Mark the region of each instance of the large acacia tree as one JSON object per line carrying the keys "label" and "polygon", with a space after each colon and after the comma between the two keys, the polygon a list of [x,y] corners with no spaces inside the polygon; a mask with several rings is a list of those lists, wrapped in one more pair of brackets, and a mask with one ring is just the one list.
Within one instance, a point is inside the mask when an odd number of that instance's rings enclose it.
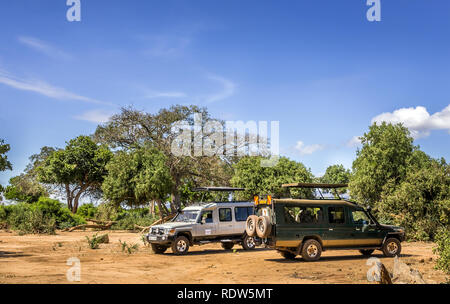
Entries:
{"label": "large acacia tree", "polygon": [[67,206],[74,214],[77,211],[80,198],[85,195],[97,195],[101,189],[101,185],[106,174],[106,165],[112,157],[112,153],[106,146],[96,144],[89,136],[80,136],[69,141],[64,149],[59,149],[51,152],[37,169],[39,181],[51,185],[55,185],[65,194],[67,202]]}
{"label": "large acacia tree", "polygon": [[[195,156],[191,147],[191,155],[179,155],[172,153],[172,143],[180,133],[173,130],[174,124],[180,121],[184,121],[192,125],[194,124],[194,114],[201,114],[203,124],[212,119],[207,110],[196,106],[185,106],[178,105],[162,109],[155,114],[148,113],[130,108],[124,108],[120,114],[112,116],[108,123],[98,126],[93,138],[98,142],[107,144],[112,148],[117,148],[126,151],[145,144],[156,149],[165,155],[165,162],[173,182],[170,192],[171,196],[171,207],[175,209],[181,207],[180,191],[184,184],[191,182],[194,186],[219,184],[224,185],[228,184],[232,172],[230,164],[225,157],[219,155],[207,156]],[[203,142],[203,134],[199,137],[193,136],[193,141]]]}

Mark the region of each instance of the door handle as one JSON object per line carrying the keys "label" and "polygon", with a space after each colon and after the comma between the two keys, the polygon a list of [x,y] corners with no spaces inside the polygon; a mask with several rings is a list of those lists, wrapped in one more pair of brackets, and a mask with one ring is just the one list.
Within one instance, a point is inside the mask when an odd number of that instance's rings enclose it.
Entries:
{"label": "door handle", "polygon": [[358,231],[362,230],[359,228],[354,229],[357,231]]}
{"label": "door handle", "polygon": [[333,228],[329,228],[329,231],[333,231],[334,229]]}

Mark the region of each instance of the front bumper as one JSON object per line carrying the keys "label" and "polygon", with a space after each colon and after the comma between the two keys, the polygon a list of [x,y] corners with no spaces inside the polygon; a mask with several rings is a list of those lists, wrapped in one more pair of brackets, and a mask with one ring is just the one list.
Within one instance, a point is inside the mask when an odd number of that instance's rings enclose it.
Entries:
{"label": "front bumper", "polygon": [[174,240],[174,236],[172,235],[168,235],[152,234],[148,234],[147,233],[146,238],[149,243],[162,244],[169,244],[173,242]]}

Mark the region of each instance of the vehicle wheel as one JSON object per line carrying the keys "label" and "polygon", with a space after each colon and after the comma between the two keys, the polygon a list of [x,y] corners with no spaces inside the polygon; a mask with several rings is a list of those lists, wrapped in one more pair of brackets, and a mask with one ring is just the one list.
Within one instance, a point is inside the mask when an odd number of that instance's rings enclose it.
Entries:
{"label": "vehicle wheel", "polygon": [[242,246],[244,250],[252,250],[256,248],[256,243],[254,237],[246,235],[245,236],[242,241]]}
{"label": "vehicle wheel", "polygon": [[252,237],[256,235],[256,226],[258,218],[256,215],[251,215],[247,218],[246,225],[246,231],[247,235]]}
{"label": "vehicle wheel", "polygon": [[279,252],[285,259],[294,260],[296,256],[296,255],[290,252],[284,251],[279,251]]}
{"label": "vehicle wheel", "polygon": [[382,249],[384,256],[389,257],[393,257],[397,255],[400,255],[401,251],[401,245],[400,241],[396,238],[388,238],[383,244]]}
{"label": "vehicle wheel", "polygon": [[179,255],[185,254],[188,252],[189,248],[189,242],[187,238],[183,236],[180,236],[176,238],[171,247],[174,254]]}
{"label": "vehicle wheel", "polygon": [[316,261],[320,258],[322,251],[322,247],[319,242],[313,239],[309,239],[303,244],[301,254],[304,260],[307,261]]}
{"label": "vehicle wheel", "polygon": [[270,218],[267,216],[259,216],[258,219],[256,227],[256,232],[259,238],[267,238],[270,234],[272,227],[271,223],[270,222]]}
{"label": "vehicle wheel", "polygon": [[164,253],[167,249],[168,247],[162,245],[156,244],[151,244],[152,251],[156,254],[160,254]]}
{"label": "vehicle wheel", "polygon": [[361,249],[363,250],[359,250],[362,255],[366,256],[370,256],[374,251],[373,249]]}
{"label": "vehicle wheel", "polygon": [[223,249],[227,250],[231,250],[234,246],[234,243],[230,242],[224,242],[221,244]]}

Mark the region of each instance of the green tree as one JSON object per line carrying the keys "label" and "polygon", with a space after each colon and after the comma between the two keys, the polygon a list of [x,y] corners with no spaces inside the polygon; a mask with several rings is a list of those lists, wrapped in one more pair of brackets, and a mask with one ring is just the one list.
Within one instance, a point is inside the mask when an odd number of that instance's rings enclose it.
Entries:
{"label": "green tree", "polygon": [[30,161],[23,173],[18,176],[14,177],[9,180],[9,184],[6,188],[4,194],[5,194],[5,198],[19,202],[24,202],[31,203],[35,202],[42,196],[48,196],[49,194],[47,190],[44,185],[39,182],[37,176],[37,169],[43,162],[55,149],[53,148],[44,146],[41,150],[40,153],[32,155],[29,159]]}
{"label": "green tree", "polygon": [[12,170],[12,165],[8,160],[6,155],[10,149],[10,145],[5,143],[4,139],[0,139],[0,172],[3,171],[8,170]]}
{"label": "green tree", "polygon": [[125,204],[129,206],[141,206],[155,200],[158,204],[160,214],[164,209],[164,203],[171,193],[173,182],[170,172],[166,165],[166,156],[155,148],[146,147],[135,149],[129,152],[121,151],[117,152],[106,167],[108,174],[103,183],[102,187],[105,198],[117,204]]}
{"label": "green tree", "polygon": [[[12,165],[8,160],[6,155],[9,150],[10,150],[10,146],[9,144],[5,144],[5,141],[2,139],[0,139],[0,171],[12,170]],[[0,183],[0,202],[2,199],[2,194],[4,191],[5,190],[3,186]]]}
{"label": "green tree", "polygon": [[38,173],[39,181],[48,184],[57,186],[66,196],[67,206],[73,213],[77,213],[80,197],[87,195],[99,195],[103,180],[107,173],[106,169],[106,165],[112,157],[111,151],[105,146],[96,145],[89,136],[80,136],[69,141],[64,149],[60,149],[52,152],[50,154],[37,169]]}
{"label": "green tree", "polygon": [[389,185],[393,190],[405,178],[408,164],[413,154],[417,147],[413,145],[413,140],[408,129],[401,124],[392,125],[384,122],[379,125],[375,123],[369,127],[369,132],[364,134],[361,138],[362,148],[357,150],[357,157],[353,163],[353,174],[350,180],[349,187],[351,196],[363,203],[374,206],[375,202],[379,201],[386,185]]}
{"label": "green tree", "polygon": [[441,228],[450,226],[450,166],[444,162],[432,159],[429,159],[428,163],[422,163],[418,166],[411,165],[403,182],[393,190],[383,193],[382,198],[376,205],[379,215],[388,221],[393,222],[405,228],[410,238],[421,240],[433,240],[438,232]]}
{"label": "green tree", "polygon": [[[272,167],[264,167],[260,166],[262,157],[253,157],[247,156],[240,159],[234,166],[235,173],[231,180],[232,185],[236,187],[241,187],[246,189],[246,191],[236,193],[238,198],[248,200],[252,200],[255,195],[271,194],[275,197],[280,197],[286,194],[288,191],[280,186],[285,183],[302,182],[312,182],[313,176],[311,172],[301,163],[289,159],[285,157],[281,157],[276,165]],[[296,196],[300,195],[300,191],[292,190],[292,195]],[[301,194],[306,195],[310,195],[310,191],[302,191]]]}
{"label": "green tree", "polygon": [[[145,144],[155,148],[165,155],[165,162],[173,181],[171,192],[172,209],[181,208],[181,190],[185,182],[191,182],[195,185],[209,185],[213,184],[224,185],[228,184],[231,177],[230,163],[225,156],[188,156],[184,155],[180,156],[172,153],[172,144],[179,132],[173,129],[174,123],[184,121],[192,125],[194,124],[194,114],[201,115],[203,125],[212,119],[206,108],[202,108],[195,106],[185,106],[177,105],[169,108],[164,108],[155,114],[147,113],[129,108],[123,109],[121,113],[113,116],[107,124],[98,126],[94,136],[96,141],[107,144],[111,147],[126,150]],[[193,141],[201,143],[208,134],[193,136]],[[193,146],[189,151],[193,152]]]}
{"label": "green tree", "polygon": [[[344,165],[339,165],[335,164],[337,165],[332,165],[327,168],[325,174],[318,180],[322,183],[330,183],[335,184],[339,183],[348,184],[350,179],[351,173],[349,169],[345,169]],[[343,189],[338,189],[338,193],[341,194],[346,192],[348,190],[345,188],[341,188]]]}

